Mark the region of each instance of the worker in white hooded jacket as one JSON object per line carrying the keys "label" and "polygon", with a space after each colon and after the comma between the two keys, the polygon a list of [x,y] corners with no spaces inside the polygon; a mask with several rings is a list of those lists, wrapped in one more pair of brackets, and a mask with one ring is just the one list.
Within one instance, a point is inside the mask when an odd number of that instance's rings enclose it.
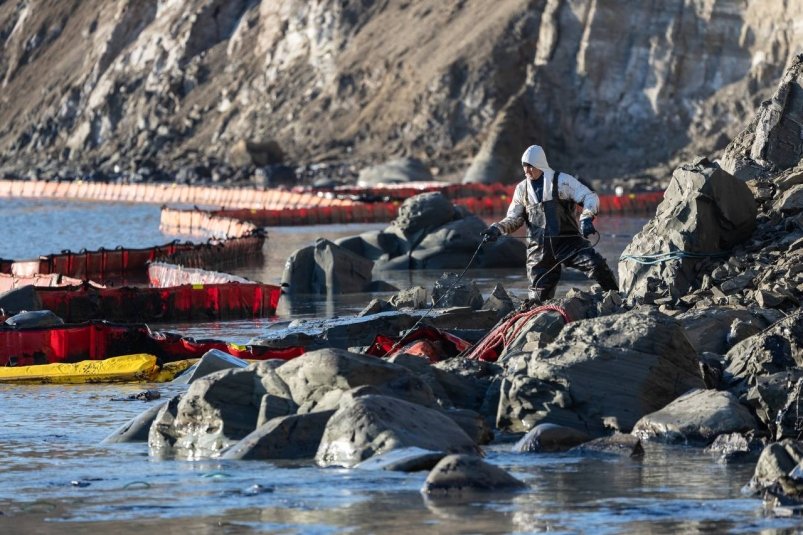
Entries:
{"label": "worker in white hooded jacket", "polygon": [[[526,178],[517,185],[505,218],[493,224],[483,232],[484,240],[495,241],[501,234],[510,234],[526,223],[528,229],[527,268],[530,283],[529,298],[541,302],[553,297],[561,275],[561,263],[579,270],[599,283],[604,290],[618,290],[618,285],[611,270],[602,256],[594,250],[586,238],[596,232],[592,222],[599,209],[599,200],[597,195],[574,177],[569,174],[555,171],[550,168],[543,150],[539,145],[531,145],[522,156],[522,164]],[[583,207],[578,227],[575,207],[578,203]]]}

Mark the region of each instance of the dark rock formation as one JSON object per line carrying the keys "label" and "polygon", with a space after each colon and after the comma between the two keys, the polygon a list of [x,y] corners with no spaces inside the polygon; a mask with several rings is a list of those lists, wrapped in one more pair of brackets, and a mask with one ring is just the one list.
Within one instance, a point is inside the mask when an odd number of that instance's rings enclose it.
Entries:
{"label": "dark rock formation", "polygon": [[[675,301],[692,289],[703,261],[717,254],[727,255],[733,247],[750,237],[755,227],[757,210],[752,194],[746,184],[704,159],[677,169],[654,218],[634,238],[624,251],[619,266],[620,287],[630,298],[652,303],[659,298],[670,298]],[[679,256],[661,258],[659,262],[651,261],[652,255],[674,254]],[[643,257],[650,262],[645,264],[638,261]]]}
{"label": "dark rock formation", "polygon": [[536,452],[555,452],[566,451],[578,445],[591,440],[592,437],[586,433],[573,428],[553,424],[546,423],[538,424],[525,434],[514,446],[513,451],[521,453]]}
{"label": "dark rock formation", "polygon": [[[482,238],[481,233],[487,226],[480,218],[459,207],[454,206],[448,198],[439,192],[420,194],[406,199],[399,208],[398,217],[384,230],[364,233],[358,236],[342,238],[336,241],[339,246],[375,262],[375,269],[462,269],[468,265],[480,245]],[[519,267],[525,263],[525,245],[519,240],[502,236],[497,242],[484,244],[470,266],[476,268]]]}
{"label": "dark rock formation", "polygon": [[797,56],[785,72],[775,93],[770,100],[763,102],[758,112],[747,128],[739,134],[727,148],[722,159],[723,168],[740,179],[745,180],[795,167],[803,157],[803,54]]}
{"label": "dark rock formation", "polygon": [[358,397],[348,397],[328,422],[315,459],[322,466],[352,466],[369,458],[374,455],[395,449],[413,446],[429,450],[468,453],[479,453],[476,443],[451,419],[441,412],[395,398],[378,395],[369,395]]}
{"label": "dark rock formation", "polygon": [[756,428],[755,420],[746,407],[740,404],[734,395],[728,392],[711,390],[692,390],[673,401],[658,411],[644,416],[635,424],[632,433],[640,438],[668,442],[710,443],[719,435],[728,433],[752,431]]}
{"label": "dark rock formation", "polygon": [[293,252],[287,260],[282,278],[282,286],[288,294],[301,294],[332,295],[367,291],[372,279],[373,262],[355,254],[325,239],[318,239],[315,244]]}
{"label": "dark rock formation", "polygon": [[215,372],[227,369],[238,368],[244,368],[248,366],[248,362],[244,360],[236,358],[225,352],[216,349],[212,349],[203,355],[200,360],[189,369],[185,371],[177,381],[189,384],[200,378]]}
{"label": "dark rock formation", "polygon": [[433,302],[439,307],[445,308],[452,307],[469,307],[475,310],[479,310],[483,305],[483,299],[482,294],[474,281],[463,279],[459,279],[458,273],[444,273],[435,283],[432,293]]}
{"label": "dark rock formation", "polygon": [[611,455],[624,456],[638,459],[643,457],[645,452],[640,439],[630,434],[614,433],[612,436],[602,437],[581,444],[571,449],[570,452],[586,455]]}
{"label": "dark rock formation", "polygon": [[793,314],[779,321],[759,334],[746,339],[730,349],[726,355],[729,364],[725,372],[727,377],[733,382],[750,378],[755,376],[768,375],[785,371],[792,368],[803,366],[803,310],[799,310]]}
{"label": "dark rock formation", "polygon": [[776,425],[779,413],[783,409],[796,382],[803,377],[803,368],[797,367],[789,367],[786,371],[767,375],[761,374],[750,376],[750,385],[740,381],[733,391],[739,394],[742,401],[751,408],[765,429],[769,430],[771,435],[775,435]]}
{"label": "dark rock formation", "polygon": [[153,456],[167,456],[172,455],[189,460],[220,456],[221,451],[231,446],[253,431],[256,427],[258,416],[258,407],[262,386],[253,368],[223,370],[201,378],[191,384],[187,392],[177,400],[173,399],[160,411],[150,428],[148,443]]}
{"label": "dark rock formation", "polygon": [[540,423],[551,423],[571,427],[599,437],[608,429],[629,432],[641,417],[659,409],[690,389],[703,387],[696,353],[676,321],[656,312],[631,311],[627,313],[574,322],[564,328],[553,343],[531,354],[515,355],[505,362],[506,372],[497,419],[498,428],[514,431],[525,431]]}
{"label": "dark rock formation", "polygon": [[440,460],[444,458],[447,454],[443,452],[436,452],[416,447],[410,447],[406,448],[400,448],[375,455],[364,461],[354,466],[355,469],[396,471],[407,472],[428,471],[435,467]]}
{"label": "dark rock formation", "polygon": [[796,484],[790,477],[790,473],[803,459],[803,443],[796,440],[787,439],[770,444],[764,448],[757,463],[753,476],[748,484],[748,488],[755,492],[760,493],[777,485],[786,492],[799,495]]}
{"label": "dark rock formation", "polygon": [[304,413],[337,407],[340,399],[345,392],[360,386],[371,386],[386,395],[393,396],[424,406],[435,407],[437,403],[430,387],[406,368],[374,357],[361,355],[337,349],[324,349],[308,353],[290,361],[278,368],[276,372],[289,388],[293,401],[299,405],[298,413]]}
{"label": "dark rock formation", "polygon": [[223,453],[222,458],[231,460],[248,459],[296,459],[313,458],[317,452],[326,423],[335,411],[322,411],[306,414],[290,415],[273,419],[262,425]]}
{"label": "dark rock formation", "polygon": [[526,488],[525,484],[502,469],[484,461],[479,457],[471,455],[449,455],[441,460],[432,470],[428,476],[421,490],[423,494],[433,497],[444,496],[466,493],[516,490]]}
{"label": "dark rock formation", "polygon": [[499,318],[503,317],[512,311],[515,307],[510,296],[501,284],[497,283],[494,287],[489,296],[483,304],[483,309],[496,311]]}
{"label": "dark rock formation", "polygon": [[718,462],[722,464],[728,464],[744,462],[756,462],[765,446],[765,442],[751,434],[731,433],[719,435],[707,449],[707,451],[720,454]]}
{"label": "dark rock formation", "polygon": [[712,306],[705,308],[693,309],[675,317],[683,325],[685,334],[696,351],[701,354],[705,352],[720,354],[725,354],[734,343],[730,335],[734,321],[739,321],[752,326],[759,330],[769,326],[764,316],[752,313],[749,309],[738,307]]}

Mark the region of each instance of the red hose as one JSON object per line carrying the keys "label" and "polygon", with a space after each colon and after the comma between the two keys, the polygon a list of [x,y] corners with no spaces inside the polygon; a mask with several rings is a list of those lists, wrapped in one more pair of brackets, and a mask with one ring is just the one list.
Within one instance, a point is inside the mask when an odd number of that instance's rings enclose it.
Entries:
{"label": "red hose", "polygon": [[[543,305],[530,310],[520,312],[508,318],[498,325],[473,347],[466,357],[473,360],[496,361],[501,350],[517,337],[530,319],[546,311],[555,311],[561,315],[565,323],[570,323],[572,319],[564,308],[554,305]],[[518,322],[518,326],[513,327]],[[512,328],[512,332],[507,332]]]}

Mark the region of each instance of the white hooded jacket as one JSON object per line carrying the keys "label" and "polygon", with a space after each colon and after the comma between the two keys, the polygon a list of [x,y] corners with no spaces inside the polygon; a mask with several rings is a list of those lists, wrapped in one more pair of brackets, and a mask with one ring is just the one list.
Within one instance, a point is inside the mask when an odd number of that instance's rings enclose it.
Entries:
{"label": "white hooded jacket", "polygon": [[[505,218],[494,224],[505,234],[510,234],[522,226],[526,221],[525,214],[531,214],[531,224],[544,224],[532,216],[540,212],[531,179],[525,178],[515,188],[512,200]],[[583,205],[583,210],[579,219],[592,218],[597,214],[599,207],[599,199],[597,195],[574,177],[561,171],[558,177],[558,187],[557,198],[561,200],[570,200]],[[533,166],[543,172],[543,201],[554,200],[553,181],[555,171],[550,168],[543,150],[539,145],[531,145],[522,156],[522,162]]]}

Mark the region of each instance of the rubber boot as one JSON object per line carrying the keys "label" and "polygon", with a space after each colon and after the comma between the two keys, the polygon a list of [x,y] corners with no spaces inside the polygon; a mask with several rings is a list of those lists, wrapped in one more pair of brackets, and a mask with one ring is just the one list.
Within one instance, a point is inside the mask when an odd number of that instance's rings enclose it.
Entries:
{"label": "rubber boot", "polygon": [[619,291],[618,284],[613,273],[607,263],[603,263],[594,269],[591,274],[593,279],[601,286],[604,291],[611,290]]}

